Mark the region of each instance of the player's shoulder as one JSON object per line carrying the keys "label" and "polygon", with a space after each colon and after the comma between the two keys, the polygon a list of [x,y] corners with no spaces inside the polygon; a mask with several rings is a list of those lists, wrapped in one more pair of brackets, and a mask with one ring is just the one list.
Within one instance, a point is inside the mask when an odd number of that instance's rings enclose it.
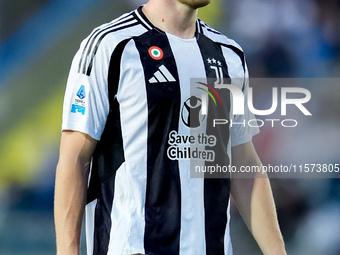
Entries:
{"label": "player's shoulder", "polygon": [[121,51],[124,47],[117,47],[120,45],[124,46],[130,39],[143,33],[147,30],[138,17],[136,10],[124,14],[110,22],[101,25],[94,28],[90,34],[81,42],[80,47],[76,55],[79,60],[79,69],[85,74],[90,75],[92,69],[95,61],[99,59],[99,66],[103,63],[109,63],[109,62],[113,53],[117,48]]}
{"label": "player's shoulder", "polygon": [[137,17],[136,10],[125,13],[111,21],[100,25],[94,28],[90,34],[81,42],[82,46],[85,47],[89,45],[89,44],[96,45],[96,47],[104,45],[115,45],[122,41],[133,37],[141,33],[145,32],[145,29],[139,18]]}
{"label": "player's shoulder", "polygon": [[234,40],[228,37],[219,31],[213,28],[203,21],[199,19],[197,19],[198,26],[199,32],[203,34],[216,43],[226,47],[232,48],[243,53],[243,50],[239,44]]}

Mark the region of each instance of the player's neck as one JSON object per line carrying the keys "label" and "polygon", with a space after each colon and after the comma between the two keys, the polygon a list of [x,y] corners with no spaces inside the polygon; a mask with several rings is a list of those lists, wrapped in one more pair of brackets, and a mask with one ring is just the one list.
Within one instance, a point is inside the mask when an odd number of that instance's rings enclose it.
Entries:
{"label": "player's neck", "polygon": [[150,0],[147,4],[143,6],[142,10],[145,15],[153,25],[163,31],[179,37],[185,39],[189,39],[194,37],[196,29],[197,10],[180,3],[176,1],[170,0]]}

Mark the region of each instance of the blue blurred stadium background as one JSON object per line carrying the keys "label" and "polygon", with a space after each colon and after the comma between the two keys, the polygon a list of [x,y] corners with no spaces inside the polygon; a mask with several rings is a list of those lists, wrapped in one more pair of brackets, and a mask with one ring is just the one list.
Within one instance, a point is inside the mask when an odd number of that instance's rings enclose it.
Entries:
{"label": "blue blurred stadium background", "polygon": [[[0,0],[0,255],[26,255],[55,254],[55,238],[53,222],[53,195],[55,170],[58,158],[63,94],[71,61],[82,40],[98,25],[108,21],[146,2],[135,0],[126,1],[102,0]],[[340,77],[340,0],[214,0],[211,5],[201,10],[199,16],[208,23],[237,41],[245,49],[251,77]],[[272,183],[282,229],[287,245],[288,254],[340,255],[340,179],[273,179]],[[316,118],[323,121],[303,130],[302,134],[293,137],[285,133],[279,138],[266,129],[254,140],[264,163],[288,162],[292,157],[319,160],[324,162],[305,162],[308,163],[339,163],[340,145],[339,90],[331,91],[313,87],[311,93],[319,95]],[[235,255],[261,254],[235,210],[233,210],[232,232],[233,232]],[[325,116],[322,110],[332,109]]]}

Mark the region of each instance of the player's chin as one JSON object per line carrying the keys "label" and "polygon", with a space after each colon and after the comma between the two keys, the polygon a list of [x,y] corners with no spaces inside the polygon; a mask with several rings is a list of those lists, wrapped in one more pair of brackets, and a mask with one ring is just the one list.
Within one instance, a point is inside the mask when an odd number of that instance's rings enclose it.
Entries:
{"label": "player's chin", "polygon": [[209,4],[212,0],[180,0],[178,1],[189,6],[194,9],[200,8],[205,6]]}

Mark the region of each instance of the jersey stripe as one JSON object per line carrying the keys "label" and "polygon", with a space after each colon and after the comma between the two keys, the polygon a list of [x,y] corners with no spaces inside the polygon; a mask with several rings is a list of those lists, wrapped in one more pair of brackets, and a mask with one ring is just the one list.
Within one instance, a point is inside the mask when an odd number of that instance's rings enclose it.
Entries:
{"label": "jersey stripe", "polygon": [[[135,39],[136,46],[139,52],[144,71],[146,85],[148,105],[148,130],[147,153],[147,181],[145,207],[145,224],[144,245],[146,254],[179,254],[181,219],[181,193],[178,161],[173,161],[167,157],[167,149],[169,148],[168,139],[170,132],[174,130],[178,130],[178,126],[180,107],[180,91],[178,75],[173,54],[170,47],[169,42],[165,34],[155,30],[150,31]],[[151,78],[161,65],[164,65],[172,75],[176,82],[150,83],[148,78]],[[149,55],[148,50],[151,46],[156,46],[163,50],[165,56],[160,60],[155,60]]]}
{"label": "jersey stripe", "polygon": [[230,178],[204,178],[204,199],[205,221],[206,250],[206,255],[225,254],[225,246],[224,239],[225,235],[226,227],[228,220],[227,213],[229,201],[230,183]]}
{"label": "jersey stripe", "polygon": [[120,62],[123,50],[128,40],[125,40],[120,43],[112,54],[109,71],[108,82],[110,109],[110,113],[101,139],[98,143],[95,151],[93,155],[91,177],[88,192],[88,203],[97,198],[97,201],[94,218],[95,225],[93,238],[93,254],[98,255],[107,254],[109,245],[112,220],[111,219],[111,212],[113,203],[116,172],[125,160],[122,139],[119,105],[117,100],[113,100],[114,96],[117,92],[120,72]]}
{"label": "jersey stripe", "polygon": [[112,221],[111,218],[111,213],[113,201],[115,174],[105,181],[101,183],[101,193],[100,197],[97,202],[95,210],[94,220],[94,224],[93,249],[93,255],[98,255],[107,254],[108,250],[108,246],[110,239],[110,233]]}
{"label": "jersey stripe", "polygon": [[[210,179],[211,176],[204,179],[204,201],[205,221],[206,255],[224,254],[224,242],[225,228],[228,221],[227,216],[227,211],[229,198],[230,180],[228,176],[218,176],[222,179]],[[220,129],[212,127],[213,119],[227,118],[228,120],[230,106],[229,97],[229,90],[219,90],[219,95],[221,95],[223,102],[223,106],[218,104],[216,107],[211,99],[209,102],[207,121],[207,126],[206,135],[214,135],[217,139],[215,149],[216,154],[214,162],[205,162],[206,166],[213,166],[217,164],[221,164],[228,166],[230,161],[227,151],[227,145],[229,138],[229,128],[224,127]],[[220,61],[223,74],[223,77],[230,78],[228,72],[228,68],[223,55],[221,47],[216,45],[215,43],[205,36],[200,36],[198,42],[205,65],[206,74],[207,78],[216,78],[216,73],[207,59],[215,58],[216,62]],[[214,86],[214,80],[208,79],[209,86]]]}

